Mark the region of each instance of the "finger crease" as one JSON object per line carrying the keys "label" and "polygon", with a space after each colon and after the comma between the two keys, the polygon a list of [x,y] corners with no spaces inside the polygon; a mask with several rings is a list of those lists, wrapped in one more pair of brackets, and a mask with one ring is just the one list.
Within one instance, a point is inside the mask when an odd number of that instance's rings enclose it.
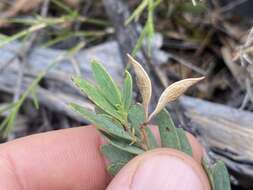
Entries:
{"label": "finger crease", "polygon": [[14,160],[13,162],[12,156],[9,154],[5,152],[5,154],[0,154],[0,158],[4,163],[7,168],[13,175],[14,179],[20,190],[25,190],[24,186],[24,182],[23,184],[22,181],[20,177],[17,173],[17,170],[16,165]]}

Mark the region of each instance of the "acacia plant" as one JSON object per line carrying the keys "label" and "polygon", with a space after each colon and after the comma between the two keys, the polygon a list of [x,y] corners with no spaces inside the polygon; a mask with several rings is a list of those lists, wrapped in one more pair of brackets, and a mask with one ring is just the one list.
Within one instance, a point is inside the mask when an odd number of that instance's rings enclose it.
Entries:
{"label": "acacia plant", "polygon": [[[119,88],[108,73],[101,64],[94,60],[91,65],[96,84],[93,84],[79,76],[73,77],[73,82],[81,91],[85,93],[88,97],[95,105],[95,112],[92,112],[79,105],[72,103],[70,105],[75,111],[79,113],[87,120],[96,126],[97,130],[104,136],[108,143],[101,147],[101,151],[110,161],[108,168],[109,174],[116,175],[119,170],[134,157],[148,151],[159,147],[154,135],[150,129],[150,122],[153,117],[157,126],[158,126],[161,139],[161,146],[164,147],[176,149],[192,156],[192,148],[183,129],[175,127],[172,119],[169,113],[165,108],[168,103],[174,101],[186,91],[190,87],[203,79],[205,77],[197,78],[189,78],[174,83],[165,89],[161,95],[154,111],[149,114],[149,105],[152,93],[152,87],[150,79],[141,65],[129,55],[129,62],[132,66],[135,73],[139,90],[142,97],[142,103],[135,102],[133,99],[133,82],[131,74],[125,70],[125,77],[122,90]],[[212,164],[205,159],[201,162],[208,176],[213,190],[230,190],[230,184],[228,172],[222,160]]]}

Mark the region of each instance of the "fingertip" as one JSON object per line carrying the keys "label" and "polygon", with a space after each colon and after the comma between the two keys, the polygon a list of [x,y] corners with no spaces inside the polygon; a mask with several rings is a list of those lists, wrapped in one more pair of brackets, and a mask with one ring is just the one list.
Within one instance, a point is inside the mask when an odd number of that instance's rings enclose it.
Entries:
{"label": "fingertip", "polygon": [[170,189],[185,190],[185,189],[192,190],[210,190],[208,179],[203,169],[194,159],[187,155],[183,153],[173,149],[157,149],[143,154],[135,158],[126,165],[113,180],[110,184],[107,189],[110,190],[122,189],[123,190],[136,190],[140,189],[151,190],[155,189],[166,190]]}

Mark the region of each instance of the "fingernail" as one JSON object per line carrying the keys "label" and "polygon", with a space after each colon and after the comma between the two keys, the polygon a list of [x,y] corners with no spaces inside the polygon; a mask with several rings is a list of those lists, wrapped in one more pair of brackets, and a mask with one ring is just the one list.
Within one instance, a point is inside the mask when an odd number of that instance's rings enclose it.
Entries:
{"label": "fingernail", "polygon": [[175,190],[173,189],[182,190],[203,190],[204,188],[202,184],[198,175],[191,166],[179,158],[165,155],[158,155],[147,159],[142,162],[138,167],[132,179],[131,190],[152,190],[156,189],[163,190]]}

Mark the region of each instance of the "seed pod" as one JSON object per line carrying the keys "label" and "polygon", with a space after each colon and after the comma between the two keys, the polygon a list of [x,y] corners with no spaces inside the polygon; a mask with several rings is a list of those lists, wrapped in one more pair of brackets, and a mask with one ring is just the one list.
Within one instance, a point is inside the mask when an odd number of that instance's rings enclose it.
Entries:
{"label": "seed pod", "polygon": [[160,97],[156,107],[152,114],[149,116],[149,120],[155,115],[161,111],[166,105],[168,103],[174,101],[184,93],[187,89],[195,84],[200,81],[204,79],[206,77],[202,77],[198,78],[192,78],[181,80],[172,84],[164,90],[164,91]]}
{"label": "seed pod", "polygon": [[133,67],[136,75],[137,81],[137,85],[140,91],[142,98],[142,102],[145,112],[146,116],[146,120],[148,116],[148,108],[151,98],[152,92],[152,88],[151,81],[148,75],[142,66],[132,57],[128,54],[129,62]]}

